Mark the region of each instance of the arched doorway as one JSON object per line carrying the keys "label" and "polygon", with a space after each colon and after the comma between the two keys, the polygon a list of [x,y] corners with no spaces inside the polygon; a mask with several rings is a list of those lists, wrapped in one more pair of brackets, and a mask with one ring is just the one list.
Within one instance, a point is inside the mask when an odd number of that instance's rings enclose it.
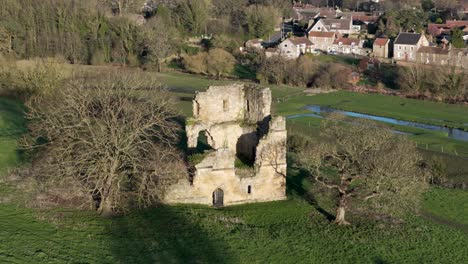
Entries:
{"label": "arched doorway", "polygon": [[224,202],[224,191],[221,189],[219,188],[214,191],[212,196],[213,198],[213,206],[215,207],[219,207],[223,206]]}

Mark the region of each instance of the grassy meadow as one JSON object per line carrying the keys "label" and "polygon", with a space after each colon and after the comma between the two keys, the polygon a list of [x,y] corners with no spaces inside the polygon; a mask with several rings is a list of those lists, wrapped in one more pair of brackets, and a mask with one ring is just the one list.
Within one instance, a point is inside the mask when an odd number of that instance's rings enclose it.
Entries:
{"label": "grassy meadow", "polygon": [[[396,223],[390,219],[381,221],[365,220],[359,215],[350,215],[353,226],[339,227],[329,222],[334,206],[321,192],[313,192],[314,185],[300,169],[290,166],[287,180],[288,200],[276,202],[235,206],[218,209],[195,205],[165,206],[132,213],[128,216],[110,219],[98,217],[95,212],[66,209],[41,209],[25,207],[15,186],[3,180],[8,169],[21,164],[21,158],[16,149],[16,142],[20,135],[25,132],[24,108],[19,102],[0,98],[0,263],[337,263],[463,263],[468,257],[466,246],[468,242],[468,192],[433,187],[424,197],[423,210],[420,215],[408,215],[403,218],[404,223]],[[305,104],[333,104],[349,95],[356,103],[350,105],[359,105],[361,95],[341,93],[306,97],[299,88],[273,87],[275,111],[281,114],[301,112]],[[157,74],[179,101],[178,108],[187,115],[191,114],[191,98],[195,91],[205,89],[209,84],[232,83],[236,81],[211,80],[190,75],[172,74]],[[288,121],[288,130],[296,129],[311,135],[318,132],[319,118],[299,118]],[[371,98],[367,98],[371,114],[383,113],[384,109],[391,115],[419,116],[407,107],[400,111],[389,106],[385,108]],[[438,109],[428,105],[425,109],[437,112],[446,107],[447,112],[439,113],[436,118],[453,114],[453,118],[444,118],[454,123],[464,122],[463,115],[464,108],[440,105]],[[381,99],[383,104],[394,99]],[[428,117],[421,111],[423,118]]]}

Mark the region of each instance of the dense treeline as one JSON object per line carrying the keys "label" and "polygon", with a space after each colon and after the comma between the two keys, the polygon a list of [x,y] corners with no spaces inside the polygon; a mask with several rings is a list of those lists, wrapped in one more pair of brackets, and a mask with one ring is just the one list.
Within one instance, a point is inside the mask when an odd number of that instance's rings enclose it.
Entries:
{"label": "dense treeline", "polygon": [[100,2],[95,0],[75,1],[65,0],[61,1],[51,0],[38,1],[30,0],[4,0],[0,14],[0,31],[4,31],[8,36],[8,50],[21,58],[42,57],[48,57],[61,55],[72,63],[90,63],[95,55],[100,54],[106,62],[117,62],[124,63],[128,60],[130,55],[137,53],[138,45],[141,40],[136,26],[127,19],[120,17],[110,17],[104,12],[104,8]]}
{"label": "dense treeline", "polygon": [[[12,54],[20,58],[61,56],[72,63],[89,64],[113,63],[132,64],[155,62],[160,63],[160,59],[177,50],[182,45],[181,36],[198,36],[205,33],[223,37],[229,41],[233,39],[242,40],[252,37],[262,37],[272,32],[279,24],[279,18],[290,9],[290,1],[280,0],[251,1],[245,0],[226,0],[222,1],[198,0],[177,0],[162,5],[159,0],[144,9],[144,0],[84,0],[80,1],[68,0],[2,0],[2,7],[0,11],[0,52]],[[170,47],[163,51],[158,48],[163,44]],[[159,39],[159,35],[163,35],[164,44]],[[157,46],[150,43],[159,42]],[[152,58],[146,57],[153,54]]]}

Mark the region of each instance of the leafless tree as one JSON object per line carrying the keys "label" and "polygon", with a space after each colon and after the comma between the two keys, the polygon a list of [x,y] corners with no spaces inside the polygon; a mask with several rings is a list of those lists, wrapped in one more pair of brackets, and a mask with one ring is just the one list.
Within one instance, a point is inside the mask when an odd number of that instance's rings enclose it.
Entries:
{"label": "leafless tree", "polygon": [[50,96],[36,95],[27,103],[30,135],[25,141],[25,147],[36,149],[34,167],[40,176],[46,180],[61,180],[72,177],[80,183],[82,190],[90,195],[96,203],[98,212],[102,215],[109,215],[123,211],[134,205],[147,206],[158,202],[164,194],[164,189],[186,171],[179,153],[174,146],[177,140],[179,125],[175,121],[176,115],[172,110],[171,102],[157,83],[153,80],[145,79],[136,74],[124,74],[120,72],[113,74],[98,74],[92,79],[88,76],[76,78],[57,90]]}
{"label": "leafless tree", "polygon": [[315,181],[325,188],[336,190],[338,194],[338,202],[335,222],[341,225],[349,224],[345,217],[347,210],[351,208],[351,202],[355,203],[356,207],[361,206],[369,207],[379,212],[392,214],[410,209],[417,208],[422,194],[427,188],[426,174],[419,165],[421,158],[414,144],[404,137],[396,135],[372,122],[346,120],[341,116],[334,116],[325,121],[322,129],[320,142],[304,149],[300,154],[304,166],[310,170]]}
{"label": "leafless tree", "polygon": [[148,57],[150,62],[156,65],[158,72],[161,72],[162,68],[161,65],[164,59],[169,56],[173,48],[173,44],[171,40],[174,35],[171,31],[169,27],[165,24],[164,20],[158,17],[154,17],[146,24],[145,39],[145,45],[147,49],[148,53]]}

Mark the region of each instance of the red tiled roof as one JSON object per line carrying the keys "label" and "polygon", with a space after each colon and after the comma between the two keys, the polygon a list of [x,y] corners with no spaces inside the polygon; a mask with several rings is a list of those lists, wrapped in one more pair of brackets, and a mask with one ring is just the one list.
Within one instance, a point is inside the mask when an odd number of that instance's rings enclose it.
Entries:
{"label": "red tiled roof", "polygon": [[339,44],[341,43],[343,45],[348,45],[346,46],[352,45],[353,42],[356,45],[358,45],[360,41],[359,39],[351,38],[339,38],[335,40],[333,44]]}
{"label": "red tiled roof", "polygon": [[446,23],[447,26],[451,27],[455,27],[468,26],[468,20],[447,20]]}
{"label": "red tiled roof", "polygon": [[389,40],[388,38],[376,38],[375,42],[374,40],[374,45],[383,46],[385,46]]}
{"label": "red tiled roof", "polygon": [[316,31],[313,31],[309,32],[309,37],[313,37],[326,38],[333,38],[335,34],[335,32],[328,32]]}

